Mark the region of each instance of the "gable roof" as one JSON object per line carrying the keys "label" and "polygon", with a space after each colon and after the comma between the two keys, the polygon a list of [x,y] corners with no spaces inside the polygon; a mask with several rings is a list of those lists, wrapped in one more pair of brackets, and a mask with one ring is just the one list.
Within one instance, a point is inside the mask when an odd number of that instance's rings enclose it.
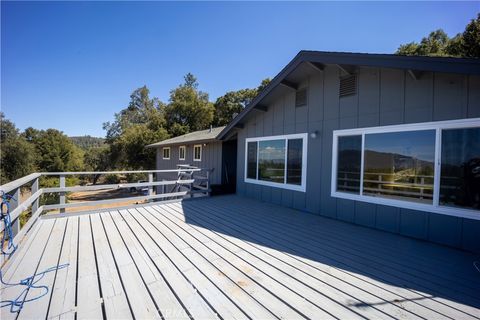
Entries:
{"label": "gable roof", "polygon": [[220,126],[222,127],[217,127],[209,129],[197,131],[186,134],[172,138],[161,141],[153,144],[147,145],[147,147],[155,147],[171,145],[177,145],[190,143],[197,142],[206,142],[211,141],[216,139],[218,135],[226,126]]}
{"label": "gable roof", "polygon": [[247,107],[226,126],[220,133],[217,138],[222,139],[236,126],[238,126],[247,114],[256,107],[260,109],[266,109],[260,103],[272,90],[282,83],[289,85],[293,84],[288,80],[288,76],[303,63],[307,63],[314,68],[323,70],[326,65],[336,65],[347,71],[355,66],[364,66],[403,69],[408,70],[414,77],[418,77],[423,71],[438,72],[480,75],[480,59],[441,57],[411,56],[404,56],[392,54],[377,54],[357,53],[335,52],[311,51],[300,51],[272,80],[252,101]]}

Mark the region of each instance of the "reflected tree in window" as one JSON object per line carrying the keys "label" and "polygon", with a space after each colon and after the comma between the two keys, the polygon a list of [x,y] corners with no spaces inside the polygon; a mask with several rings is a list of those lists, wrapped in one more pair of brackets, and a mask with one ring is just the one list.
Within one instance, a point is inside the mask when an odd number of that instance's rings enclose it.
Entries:
{"label": "reflected tree in window", "polygon": [[342,136],[338,138],[338,145],[337,149],[338,154],[337,167],[337,191],[351,192],[358,194],[360,193],[360,182],[361,160],[361,148],[362,138],[359,134],[355,136]]}
{"label": "reflected tree in window", "polygon": [[439,203],[443,205],[467,208],[472,209],[480,209],[480,128],[467,128],[463,129],[454,129],[442,130],[441,174],[440,187],[440,196]]}
{"label": "reflected tree in window", "polygon": [[285,144],[286,140],[270,140],[266,141],[259,141],[258,178],[260,180],[282,183],[286,182],[285,181]]}
{"label": "reflected tree in window", "polygon": [[435,142],[435,129],[418,131],[366,134],[365,138],[363,194],[396,199],[406,199],[426,203],[432,203],[433,197]]}

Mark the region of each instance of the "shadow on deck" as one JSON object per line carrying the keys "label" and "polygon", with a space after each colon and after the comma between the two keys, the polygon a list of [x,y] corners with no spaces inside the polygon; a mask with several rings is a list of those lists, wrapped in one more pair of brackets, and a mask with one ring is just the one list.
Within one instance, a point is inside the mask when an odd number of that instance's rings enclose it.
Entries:
{"label": "shadow on deck", "polygon": [[[3,307],[1,311],[2,319],[21,318],[91,318],[244,319],[480,319],[480,274],[473,267],[474,255],[433,244],[353,225],[250,199],[230,195],[176,202],[134,206],[130,208],[60,217],[41,219],[6,270],[6,280],[20,279],[51,266],[69,263],[68,267],[47,275],[38,282],[51,288],[47,296],[25,305],[19,313],[10,313]],[[2,299],[14,298],[19,292],[19,288],[1,288]],[[33,289],[26,298],[34,297],[39,293]]]}

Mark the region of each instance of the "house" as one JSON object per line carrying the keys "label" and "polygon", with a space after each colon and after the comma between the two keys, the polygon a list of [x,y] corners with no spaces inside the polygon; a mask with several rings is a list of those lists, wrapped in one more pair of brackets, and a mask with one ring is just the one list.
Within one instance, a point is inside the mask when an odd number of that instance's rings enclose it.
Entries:
{"label": "house", "polygon": [[156,148],[156,170],[165,170],[174,168],[180,165],[188,165],[211,170],[210,175],[210,183],[216,192],[225,191],[234,191],[236,183],[235,179],[236,173],[236,140],[227,140],[224,141],[216,139],[218,135],[226,126],[215,127],[205,130],[197,131],[152,144],[146,147]]}
{"label": "house", "polygon": [[382,54],[371,54],[301,51],[241,113],[215,137],[220,141],[237,140],[237,179],[236,192],[241,195],[360,225],[473,251],[480,252],[480,61],[476,59],[433,57],[412,57]]}

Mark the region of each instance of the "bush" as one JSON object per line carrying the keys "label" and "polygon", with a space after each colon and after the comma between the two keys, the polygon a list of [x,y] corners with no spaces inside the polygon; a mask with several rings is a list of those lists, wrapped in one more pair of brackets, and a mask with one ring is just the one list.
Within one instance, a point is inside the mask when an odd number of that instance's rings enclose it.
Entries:
{"label": "bush", "polygon": [[105,176],[105,183],[108,184],[118,184],[120,181],[120,179],[118,175],[116,174],[109,174]]}

